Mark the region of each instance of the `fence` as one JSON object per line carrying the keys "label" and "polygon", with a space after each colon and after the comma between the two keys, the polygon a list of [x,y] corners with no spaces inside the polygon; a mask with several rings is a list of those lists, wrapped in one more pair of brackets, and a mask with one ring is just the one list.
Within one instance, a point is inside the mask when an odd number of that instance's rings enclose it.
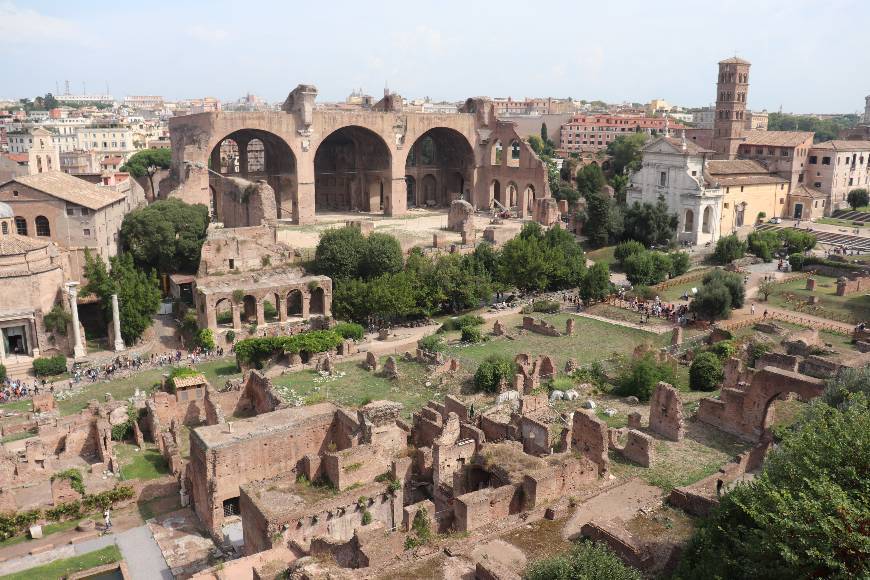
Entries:
{"label": "fence", "polygon": [[703,268],[665,281],[650,287],[658,291],[662,291],[675,286],[702,279],[711,269],[709,268]]}
{"label": "fence", "polygon": [[762,322],[769,320],[778,320],[780,321],[825,331],[845,336],[850,336],[852,332],[833,322],[828,323],[812,318],[803,317],[796,314],[790,314],[778,311],[769,311],[766,318],[762,315],[758,315],[740,320],[724,321],[717,323],[717,328],[731,332]]}

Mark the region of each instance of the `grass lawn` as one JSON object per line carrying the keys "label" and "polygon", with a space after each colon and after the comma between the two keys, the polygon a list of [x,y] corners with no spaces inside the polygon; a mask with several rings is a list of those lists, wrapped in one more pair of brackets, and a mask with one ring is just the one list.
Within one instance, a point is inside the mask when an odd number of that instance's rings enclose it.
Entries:
{"label": "grass lawn", "polygon": [[[84,515],[80,518],[75,518],[67,521],[50,523],[42,526],[43,534],[44,537],[55,533],[69,530],[75,528],[79,522],[88,516]],[[22,535],[12,537],[0,542],[0,548],[4,548],[9,546],[14,545],[27,541],[32,541],[27,531]]]}
{"label": "grass lawn", "polygon": [[[776,290],[769,298],[769,302],[776,306],[802,313],[852,323],[870,319],[870,295],[860,292],[842,296],[836,296],[836,278],[823,276],[815,276],[816,282],[816,288],[814,292],[806,290],[806,279],[794,280],[778,285]],[[807,303],[807,298],[813,294],[819,297],[819,304],[811,305]]]}
{"label": "grass lawn", "polygon": [[605,263],[609,265],[612,270],[616,261],[614,256],[615,246],[608,246],[589,251],[586,252],[586,257],[596,263]]}
{"label": "grass lawn", "polygon": [[[404,415],[408,417],[439,393],[435,380],[429,387],[425,384],[427,380],[425,367],[415,362],[408,362],[397,356],[398,369],[401,377],[397,382],[386,378],[379,371],[373,373],[362,368],[362,361],[352,361],[336,364],[337,376],[325,378],[313,370],[304,370],[286,374],[273,379],[273,383],[285,399],[310,404],[328,399],[340,405],[353,406],[360,406],[372,400],[386,399],[402,403],[405,407]],[[388,357],[380,357],[381,368]]]}
{"label": "grass lawn", "polygon": [[104,548],[85,554],[66,559],[60,560],[41,566],[0,577],[3,580],[54,580],[65,577],[73,573],[116,562],[122,561],[122,555],[116,545],[111,545]]}
{"label": "grass lawn", "polygon": [[816,223],[825,224],[844,227],[845,228],[853,229],[857,227],[867,227],[868,224],[864,223],[862,226],[857,225],[854,221],[850,220],[846,220],[824,217],[817,220],[816,219]]}
{"label": "grass lawn", "polygon": [[[604,303],[600,303],[589,307],[586,312],[593,315],[605,317],[614,320],[629,322],[637,324],[640,319],[640,313],[631,310],[614,306]],[[671,321],[656,317],[650,317],[648,322],[643,323],[650,326],[672,326]]]}
{"label": "grass lawn", "polygon": [[0,404],[0,411],[13,412],[30,411],[32,407],[31,401],[27,399]]}
{"label": "grass lawn", "polygon": [[12,442],[28,438],[34,436],[35,432],[31,431],[23,431],[18,433],[17,433],[0,438],[0,444]]}
{"label": "grass lawn", "polygon": [[141,449],[129,443],[118,443],[114,445],[121,467],[121,480],[139,479],[144,481],[161,477],[169,472],[168,465],[163,457],[154,445],[147,444]]}
{"label": "grass lawn", "polygon": [[199,371],[203,373],[208,381],[214,388],[218,389],[222,388],[228,379],[240,377],[241,373],[236,365],[235,359],[226,359],[211,361],[196,366]]}

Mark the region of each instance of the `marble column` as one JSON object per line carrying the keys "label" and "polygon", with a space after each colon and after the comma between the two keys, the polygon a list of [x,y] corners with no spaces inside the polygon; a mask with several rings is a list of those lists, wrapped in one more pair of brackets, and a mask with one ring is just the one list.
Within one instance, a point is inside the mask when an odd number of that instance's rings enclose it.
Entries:
{"label": "marble column", "polygon": [[111,297],[112,303],[112,311],[114,335],[114,350],[117,352],[125,350],[125,345],[121,333],[118,299],[117,295],[113,294]]}
{"label": "marble column", "polygon": [[80,358],[85,356],[85,350],[82,341],[77,303],[77,290],[78,282],[68,282],[67,287],[69,296],[72,319],[73,334],[74,342],[74,358]]}

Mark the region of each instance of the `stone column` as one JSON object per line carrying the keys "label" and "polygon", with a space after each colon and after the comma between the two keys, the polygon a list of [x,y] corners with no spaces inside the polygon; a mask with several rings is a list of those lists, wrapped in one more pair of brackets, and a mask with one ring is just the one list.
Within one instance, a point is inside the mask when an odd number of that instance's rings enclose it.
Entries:
{"label": "stone column", "polygon": [[117,352],[125,350],[125,345],[121,334],[121,330],[119,310],[117,293],[111,296],[112,304],[113,330],[114,330],[114,350]]}
{"label": "stone column", "polygon": [[85,356],[85,350],[82,343],[78,310],[77,305],[77,290],[78,282],[68,282],[67,286],[71,309],[74,345],[74,358],[80,358]]}
{"label": "stone column", "polygon": [[276,307],[278,311],[278,318],[279,322],[285,322],[287,319],[287,298],[283,296],[278,296],[276,299]]}
{"label": "stone column", "polygon": [[311,296],[310,292],[303,292],[302,297],[302,312],[301,314],[303,319],[308,319],[310,314],[310,306]]}
{"label": "stone column", "polygon": [[262,326],[265,324],[264,307],[264,299],[261,299],[256,302],[256,322],[258,326]]}
{"label": "stone column", "polygon": [[[407,188],[404,176],[404,167],[400,173],[393,172],[393,175],[400,175],[400,177],[394,177],[390,180],[385,177],[384,186],[384,215],[389,216],[399,216],[407,214]],[[417,182],[415,193],[419,203],[420,197],[420,182]]]}
{"label": "stone column", "polygon": [[235,331],[240,331],[241,329],[240,309],[239,305],[234,302],[231,304],[232,318],[232,326]]}
{"label": "stone column", "polygon": [[6,357],[5,343],[5,339],[2,333],[2,328],[0,328],[0,364],[5,363]]}

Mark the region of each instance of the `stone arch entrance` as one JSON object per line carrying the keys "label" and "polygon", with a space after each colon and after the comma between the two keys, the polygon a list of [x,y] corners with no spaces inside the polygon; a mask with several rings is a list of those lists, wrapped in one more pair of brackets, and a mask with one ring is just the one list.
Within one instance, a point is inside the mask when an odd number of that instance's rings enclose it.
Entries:
{"label": "stone arch entrance", "polygon": [[492,206],[494,200],[498,201],[498,202],[503,204],[502,199],[502,195],[500,182],[495,179],[491,183],[490,188],[490,192],[489,199],[490,201],[489,205]]}
{"label": "stone arch entrance", "polygon": [[438,194],[438,187],[436,178],[431,174],[426,174],[421,181],[421,205],[429,207],[434,207],[439,205]]}
{"label": "stone arch entrance", "polygon": [[416,207],[417,203],[416,196],[416,179],[410,175],[406,175],[405,179],[406,183],[406,204],[408,208]]}
{"label": "stone arch entrance", "polygon": [[383,197],[383,183],[391,181],[391,154],[384,140],[371,130],[357,126],[348,126],[335,130],[321,142],[316,151],[314,159],[315,185],[315,212],[359,210],[373,212],[381,210]]}
{"label": "stone arch entrance", "polygon": [[702,229],[702,233],[712,233],[712,209],[709,205],[703,210]]}
{"label": "stone arch entrance", "polygon": [[222,298],[215,303],[215,307],[216,322],[219,327],[232,328],[233,325],[232,305],[229,298]]}
{"label": "stone arch entrance", "polygon": [[[458,199],[464,195],[465,184],[470,182],[474,164],[474,152],[466,137],[454,129],[439,127],[428,130],[416,140],[409,150],[406,160],[405,171],[407,175],[413,177],[418,185],[413,202],[409,191],[408,206],[448,207],[452,201]],[[435,188],[431,195],[425,189],[424,179],[430,176],[435,179]]]}
{"label": "stone arch entrance", "polygon": [[252,295],[245,295],[242,302],[241,322],[251,324],[257,323],[257,299]]}
{"label": "stone arch entrance", "polygon": [[530,213],[533,209],[534,204],[536,197],[535,187],[532,184],[527,185],[523,195],[525,199],[526,210]]}
{"label": "stone arch entrance", "polygon": [[684,217],[684,226],[683,231],[686,233],[690,233],[694,231],[694,213],[692,209],[686,209]]}
{"label": "stone arch entrance", "polygon": [[518,202],[518,190],[517,186],[514,182],[510,182],[507,187],[506,192],[505,198],[507,203],[505,205],[510,208],[517,206]]}
{"label": "stone arch entrance", "polygon": [[[258,129],[239,129],[219,140],[211,152],[209,160],[209,167],[214,173],[209,172],[209,186],[215,192],[215,216],[223,222],[226,212],[230,211],[229,204],[234,202],[221,193],[234,189],[226,178],[239,177],[250,181],[265,180],[274,191],[278,219],[289,219],[298,217],[297,193],[298,189],[296,158],[290,147],[280,136]],[[235,200],[241,204],[245,200]]]}
{"label": "stone arch entrance", "polygon": [[319,314],[321,315],[325,313],[326,302],[324,289],[318,286],[318,287],[311,290],[310,307],[310,315]]}
{"label": "stone arch entrance", "polygon": [[291,317],[301,317],[303,314],[303,298],[301,290],[294,289],[289,292],[287,296],[287,315]]}

